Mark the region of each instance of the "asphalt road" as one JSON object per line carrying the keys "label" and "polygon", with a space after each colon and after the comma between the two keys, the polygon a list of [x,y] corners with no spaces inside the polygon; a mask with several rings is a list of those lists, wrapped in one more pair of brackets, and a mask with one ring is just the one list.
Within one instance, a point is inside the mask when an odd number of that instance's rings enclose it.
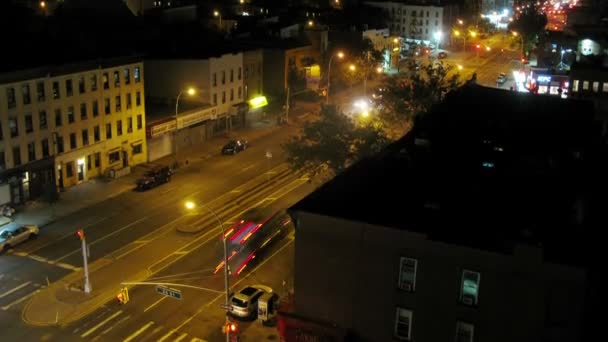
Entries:
{"label": "asphalt road", "polygon": [[[156,266],[154,277],[197,271],[216,265],[221,256],[209,255],[210,243],[216,243],[218,239],[200,239],[205,234],[216,238],[217,223],[210,222],[208,215],[187,213],[184,208],[185,199],[207,204],[230,217],[221,217],[229,222],[242,206],[269,205],[279,208],[285,208],[307,194],[313,187],[304,178],[281,170],[287,169],[280,163],[285,159],[279,144],[295,131],[296,127],[284,127],[274,134],[256,141],[245,151],[235,156],[215,156],[203,162],[196,162],[178,172],[171,182],[146,192],[128,192],[75,213],[43,228],[38,239],[19,246],[11,253],[0,258],[0,337],[12,340],[44,340],[63,341],[99,338],[112,341],[129,337],[140,322],[162,322],[163,326],[194,336],[206,336],[213,332],[198,330],[199,325],[181,324],[198,311],[200,307],[214,299],[223,287],[223,281],[209,275],[198,274],[201,279],[182,279],[213,290],[207,291],[183,290],[185,300],[172,304],[173,299],[164,300],[145,312],[141,311],[160,299],[151,286],[135,287],[131,295],[132,300],[127,306],[116,308],[112,305],[106,306],[82,320],[63,328],[33,328],[24,325],[21,320],[22,305],[39,289],[82,266],[80,243],[75,234],[77,228],[84,228],[90,245],[90,263],[94,263],[104,257],[124,252],[127,259],[132,249],[127,249],[144,236],[151,240],[166,239],[174,244],[149,253],[148,264]],[[196,236],[172,238],[169,234],[177,234],[176,230],[178,224],[205,224],[205,230]],[[85,329],[99,324],[98,319],[106,320],[107,313],[126,324],[119,324],[109,319],[103,326],[110,323],[117,328],[110,330],[99,328],[84,337]],[[196,319],[210,322],[216,332],[218,326],[213,315],[222,315],[218,305],[214,305],[211,316],[198,314]],[[147,332],[160,332],[158,323]],[[121,278],[121,270],[116,269],[117,283]],[[179,250],[183,241],[189,250]],[[171,258],[165,257],[174,250],[178,252]],[[272,159],[265,158],[268,151],[272,152]],[[177,335],[168,340],[179,339],[181,335]],[[288,244],[290,240],[284,240],[282,244]],[[92,278],[94,288],[97,279]]]}

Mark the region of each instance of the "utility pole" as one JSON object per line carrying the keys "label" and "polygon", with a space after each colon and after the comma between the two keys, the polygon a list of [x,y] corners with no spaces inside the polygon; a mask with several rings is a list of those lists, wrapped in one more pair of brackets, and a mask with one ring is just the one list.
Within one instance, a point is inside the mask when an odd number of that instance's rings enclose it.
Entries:
{"label": "utility pole", "polygon": [[290,101],[290,88],[288,85],[286,95],[285,115],[285,121],[288,125],[289,121],[289,117]]}
{"label": "utility pole", "polygon": [[89,295],[91,291],[91,287],[89,279],[88,266],[88,251],[86,243],[86,238],[83,229],[78,229],[77,234],[81,241],[82,250],[83,258],[83,264],[85,280],[84,287],[84,293]]}

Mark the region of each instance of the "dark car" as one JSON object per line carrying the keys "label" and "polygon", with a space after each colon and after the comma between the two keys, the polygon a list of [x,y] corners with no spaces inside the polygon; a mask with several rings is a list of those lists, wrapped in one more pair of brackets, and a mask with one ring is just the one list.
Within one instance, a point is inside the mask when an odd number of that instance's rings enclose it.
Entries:
{"label": "dark car", "polygon": [[238,139],[236,140],[232,140],[227,143],[222,149],[222,154],[235,154],[239,152],[244,151],[248,146],[248,141],[244,139]]}
{"label": "dark car", "polygon": [[172,175],[172,171],[169,167],[163,166],[165,167],[159,167],[146,172],[143,177],[137,180],[136,184],[138,190],[147,190],[161,184],[166,183],[170,181]]}
{"label": "dark car", "polygon": [[438,54],[438,58],[440,59],[444,59],[448,57],[446,56],[448,56],[446,52],[439,52]]}

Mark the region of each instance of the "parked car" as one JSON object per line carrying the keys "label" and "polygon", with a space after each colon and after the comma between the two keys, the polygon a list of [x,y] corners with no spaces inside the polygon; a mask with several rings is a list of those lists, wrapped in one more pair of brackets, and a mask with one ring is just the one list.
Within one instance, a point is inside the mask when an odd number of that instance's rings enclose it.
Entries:
{"label": "parked car", "polygon": [[223,146],[222,150],[222,154],[235,154],[239,152],[244,151],[248,146],[248,141],[244,139],[238,139],[234,140],[230,140],[227,144]]}
{"label": "parked car", "polygon": [[136,184],[138,190],[147,190],[161,184],[169,182],[172,176],[172,172],[170,168],[166,166],[161,166],[146,172],[143,177],[137,180]]}
{"label": "parked car", "polygon": [[237,293],[232,295],[229,302],[231,306],[231,315],[235,317],[244,318],[255,318],[258,312],[258,299],[265,293],[271,293],[274,291],[270,287],[263,285],[248,285],[243,288]]}
{"label": "parked car", "polygon": [[497,78],[497,83],[500,84],[504,84],[507,80],[507,75],[504,73],[500,73],[498,77]]}
{"label": "parked car", "polygon": [[447,58],[448,54],[447,53],[442,51],[443,52],[439,52],[438,54],[438,58],[441,59]]}
{"label": "parked car", "polygon": [[39,234],[39,230],[38,226],[34,225],[20,225],[15,223],[11,223],[5,225],[1,227],[0,238],[0,251],[4,253],[5,252],[19,244],[20,244],[27,240],[36,238]]}

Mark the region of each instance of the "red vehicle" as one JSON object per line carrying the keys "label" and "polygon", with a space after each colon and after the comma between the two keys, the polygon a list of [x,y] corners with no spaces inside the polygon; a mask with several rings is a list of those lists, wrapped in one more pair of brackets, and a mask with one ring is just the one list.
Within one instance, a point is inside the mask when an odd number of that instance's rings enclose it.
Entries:
{"label": "red vehicle", "polygon": [[[293,226],[291,217],[284,211],[280,211],[274,214],[262,209],[254,208],[244,213],[242,218],[232,225],[229,229],[225,231],[227,250],[229,271],[232,276],[236,277],[257,257],[261,254],[274,242],[285,236],[286,232]],[[220,240],[216,249],[221,260],[218,265],[214,268],[213,273],[216,274],[224,268],[222,237],[220,235]]]}

